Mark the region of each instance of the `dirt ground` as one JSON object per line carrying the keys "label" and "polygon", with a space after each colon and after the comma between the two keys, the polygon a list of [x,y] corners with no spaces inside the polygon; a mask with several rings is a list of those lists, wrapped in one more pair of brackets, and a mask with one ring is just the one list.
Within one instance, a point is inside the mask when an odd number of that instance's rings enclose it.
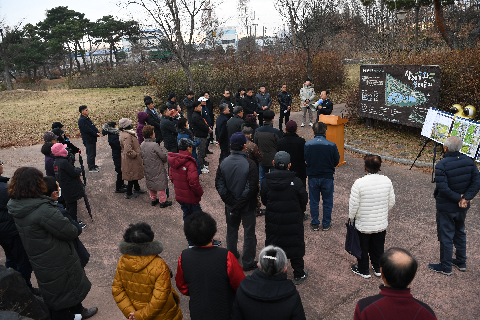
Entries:
{"label": "dirt ground", "polygon": [[[480,293],[480,223],[477,217],[480,213],[479,196],[473,200],[466,220],[467,246],[467,272],[460,272],[455,269],[450,277],[428,271],[427,264],[439,262],[439,247],[436,236],[434,186],[430,181],[430,172],[414,168],[410,171],[408,166],[385,163],[381,172],[392,180],[395,189],[396,203],[390,214],[386,240],[386,248],[397,246],[407,249],[417,258],[419,265],[417,275],[411,286],[413,295],[428,304],[435,312],[439,319],[480,319],[480,308],[478,297]],[[181,252],[187,245],[183,232],[182,212],[178,203],[168,208],[151,207],[148,195],[143,195],[136,199],[126,200],[123,195],[114,193],[115,174],[109,146],[105,138],[100,138],[97,147],[97,165],[102,166],[100,173],[88,173],[87,191],[93,212],[93,222],[89,219],[81,201],[79,201],[79,215],[88,225],[80,237],[91,254],[91,258],[85,270],[93,286],[84,303],[86,307],[98,306],[100,312],[91,319],[100,320],[124,319],[112,298],[111,285],[119,256],[118,245],[128,224],[144,221],[152,225],[156,239],[162,241],[165,249],[161,255],[175,275],[178,258]],[[336,170],[332,229],[327,232],[313,232],[305,221],[305,236],[306,244],[305,267],[310,277],[297,288],[301,296],[307,319],[352,319],[356,303],[359,299],[378,293],[382,280],[372,275],[371,279],[364,279],[352,273],[349,268],[357,260],[344,251],[349,194],[353,182],[364,175],[362,157],[346,153],[345,158],[347,163]],[[201,176],[201,183],[205,191],[201,204],[203,210],[212,214],[218,222],[218,233],[216,238],[225,243],[226,228],[223,205],[214,187],[215,171],[218,165],[219,150],[218,146],[209,146],[214,153],[208,156],[211,172]],[[40,145],[20,148],[11,148],[0,150],[0,159],[5,162],[5,176],[11,177],[16,168],[23,166],[34,166],[44,171],[43,156],[40,152]],[[264,218],[257,219],[257,255],[265,244]],[[188,297],[181,296],[181,307],[185,319],[189,319]],[[313,136],[309,126],[299,129],[299,134],[309,141]],[[294,113],[291,118],[300,124],[301,113]],[[81,140],[73,140],[74,145],[83,147]],[[0,263],[4,263],[4,255],[0,249]],[[288,278],[294,278],[289,265]],[[239,248],[243,248],[241,234]],[[141,180],[140,185],[145,189],[145,183]]]}

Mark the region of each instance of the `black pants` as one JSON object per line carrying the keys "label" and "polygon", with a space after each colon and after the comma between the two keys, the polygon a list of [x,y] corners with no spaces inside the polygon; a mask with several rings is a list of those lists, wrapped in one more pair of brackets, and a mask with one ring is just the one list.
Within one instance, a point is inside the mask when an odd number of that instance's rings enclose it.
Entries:
{"label": "black pants", "polygon": [[220,149],[221,151],[219,161],[219,163],[224,159],[229,156],[229,146],[227,145],[223,145],[225,146],[220,145]]}
{"label": "black pants", "polygon": [[260,128],[262,125],[263,127],[263,113],[258,113],[258,118]]}
{"label": "black pants", "polygon": [[285,119],[285,124],[289,121],[290,111],[284,112],[286,110],[281,110],[280,113],[279,124],[279,128],[282,132],[283,123],[284,117]]}
{"label": "black pants", "polygon": [[369,234],[363,233],[357,230],[359,238],[362,251],[362,255],[360,259],[357,259],[358,263],[358,268],[361,273],[366,273],[369,269],[369,256],[372,266],[377,269],[379,268],[379,260],[380,256],[384,253],[384,247],[386,234],[386,230],[378,233],[373,233]]}
{"label": "black pants", "polygon": [[0,245],[4,250],[7,260],[5,265],[7,268],[11,268],[19,272],[25,280],[28,286],[32,288],[31,279],[32,268],[26,253],[19,235],[17,234],[12,237],[4,238],[0,237]]}
{"label": "black pants", "polygon": [[96,147],[96,143],[84,143],[86,149],[87,159],[88,169],[92,169],[95,168]]}
{"label": "black pants", "polygon": [[128,181],[127,188],[127,195],[132,195],[134,188],[137,191],[141,190],[140,189],[140,187],[138,183],[138,180],[131,180],[133,181]]}
{"label": "black pants", "polygon": [[66,202],[66,208],[70,215],[73,220],[78,221],[77,218],[77,201],[72,201],[74,202]]}
{"label": "black pants", "polygon": [[55,311],[50,309],[49,308],[51,319],[52,320],[73,320],[75,316],[73,315],[77,314],[81,314],[84,308],[83,307],[81,303],[78,304],[72,307]]}
{"label": "black pants", "polygon": [[122,175],[122,172],[117,173],[116,186],[116,190],[118,190],[122,188],[123,188],[124,182]]}
{"label": "black pants", "polygon": [[290,262],[293,270],[294,276],[294,278],[299,278],[303,276],[304,276],[304,261],[303,257],[298,257],[296,258],[290,258]]}
{"label": "black pants", "polygon": [[238,234],[240,223],[242,223],[244,231],[244,239],[242,259],[242,263],[244,268],[250,267],[254,264],[257,241],[255,232],[256,220],[256,210],[252,210],[251,212],[247,212],[234,216],[230,215],[230,212],[225,208],[227,228],[227,233],[226,237],[227,243],[227,249],[236,256],[239,254],[237,248],[238,238]]}

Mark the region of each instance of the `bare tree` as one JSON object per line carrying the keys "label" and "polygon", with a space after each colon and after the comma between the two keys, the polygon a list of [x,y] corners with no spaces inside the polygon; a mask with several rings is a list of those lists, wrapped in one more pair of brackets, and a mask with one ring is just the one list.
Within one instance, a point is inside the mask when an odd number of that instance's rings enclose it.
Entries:
{"label": "bare tree", "polygon": [[173,53],[184,70],[188,80],[190,90],[194,90],[195,84],[191,70],[192,52],[191,48],[193,47],[197,38],[196,30],[198,30],[198,24],[197,17],[205,6],[206,0],[129,0],[126,5],[138,5],[145,11],[153,22],[153,26],[161,31],[162,35],[161,37]]}
{"label": "bare tree", "polygon": [[315,57],[320,51],[328,38],[339,32],[341,28],[340,15],[338,12],[338,4],[333,0],[276,0],[275,6],[285,21],[289,26],[289,35],[286,35],[290,41],[294,49],[295,53],[301,53],[305,54],[304,65],[309,77],[312,75],[312,63]]}

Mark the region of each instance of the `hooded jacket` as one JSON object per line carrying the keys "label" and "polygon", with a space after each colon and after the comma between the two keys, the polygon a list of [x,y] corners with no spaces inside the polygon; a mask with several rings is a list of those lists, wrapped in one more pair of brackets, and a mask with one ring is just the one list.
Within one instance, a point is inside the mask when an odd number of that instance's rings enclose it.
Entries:
{"label": "hooded jacket", "polygon": [[84,196],[84,186],[79,177],[82,172],[82,168],[75,167],[68,161],[66,157],[56,156],[54,163],[54,167],[55,177],[60,186],[62,190],[62,196],[66,203],[74,202],[80,199]]}
{"label": "hooded jacket", "polygon": [[303,220],[304,214],[308,200],[308,196],[301,180],[295,176],[295,173],[287,170],[277,170],[266,174],[261,187],[261,197],[262,203],[266,206],[265,225],[265,231],[266,235],[265,246],[272,245],[281,247],[285,252],[288,258],[304,257],[305,253],[304,230]]}
{"label": "hooded jacket", "polygon": [[139,143],[140,145],[144,140],[143,133],[143,129],[146,125],[146,120],[148,116],[148,114],[144,112],[140,112],[137,114],[138,122],[136,132]]}
{"label": "hooded jacket", "polygon": [[194,134],[193,133],[190,129],[184,128],[178,130],[177,141],[177,146],[180,139],[185,138],[190,140],[195,143],[194,144],[194,148],[192,150],[192,155],[191,155],[195,160],[197,163],[198,174],[200,175],[201,174],[201,170],[199,166],[198,165],[198,160],[196,150],[200,143],[200,140],[195,140]]}
{"label": "hooded jacket", "polygon": [[122,240],[119,245],[119,249],[122,254],[117,264],[117,268],[112,287],[112,293],[117,305],[127,319],[133,311],[137,320],[181,320],[183,316],[179,306],[180,302],[179,296],[175,290],[171,285],[171,272],[164,260],[158,255],[163,251],[163,246],[161,242],[155,240],[151,242],[141,243],[129,243]]}
{"label": "hooded jacket", "polygon": [[241,283],[237,291],[232,313],[232,320],[262,320],[266,319],[285,320],[302,320],[306,318],[300,296],[295,286],[292,281],[287,279],[286,273],[282,273],[274,276],[269,276],[257,269],[251,275],[246,277]]}
{"label": "hooded jacket", "polygon": [[168,161],[170,165],[170,169],[169,174],[171,182],[174,184],[175,196],[176,201],[180,203],[191,204],[197,204],[199,203],[204,192],[200,184],[197,168],[197,163],[190,153],[186,151],[180,150],[179,153],[168,153]]}
{"label": "hooded jacket", "polygon": [[108,137],[108,142],[112,150],[112,157],[114,164],[115,168],[115,172],[120,173],[121,173],[121,148],[119,140],[119,136],[120,132],[117,128],[111,127],[106,123],[105,123],[102,128],[102,135],[107,135]]}
{"label": "hooded jacket", "polygon": [[165,165],[167,162],[167,151],[156,143],[155,139],[151,138],[147,138],[140,146],[144,168],[145,175],[146,181],[146,185],[149,190],[158,191],[164,190],[168,187],[168,183],[167,174],[165,169]]}
{"label": "hooded jacket", "polygon": [[72,242],[78,235],[78,230],[67,218],[63,216],[57,208],[53,199],[42,195],[36,198],[10,199],[7,206],[9,212],[13,217],[22,242],[35,274],[42,297],[49,308],[53,310],[60,310],[74,306],[83,301],[91,288],[91,284],[86,276]]}
{"label": "hooded jacket", "polygon": [[122,176],[124,180],[131,181],[136,180],[140,180],[144,178],[144,170],[140,147],[138,141],[135,136],[135,132],[131,130],[121,131],[119,139],[122,151],[121,156],[121,160]]}

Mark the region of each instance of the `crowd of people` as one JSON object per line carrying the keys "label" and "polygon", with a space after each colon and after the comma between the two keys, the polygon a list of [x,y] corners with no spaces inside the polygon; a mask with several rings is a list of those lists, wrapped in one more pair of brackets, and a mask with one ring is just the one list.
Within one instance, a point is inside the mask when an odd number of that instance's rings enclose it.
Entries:
{"label": "crowd of people", "polygon": [[[326,139],[327,125],[312,118],[312,108],[319,114],[331,114],[333,106],[325,89],[317,101],[309,78],[300,91],[303,126],[308,112],[314,138],[308,142],[297,134],[297,123],[289,119],[292,101],[286,85],[282,85],[278,98],[280,106],[278,129],[274,127],[271,95],[261,86],[255,96],[252,88],[240,88],[234,98],[225,90],[216,123],[209,93],[204,91],[196,101],[193,91],[187,92],[182,109],[173,93],[169,94],[167,103],[157,110],[151,96],[144,97],[145,110],[138,113],[138,123],[135,129],[131,119],[123,118],[103,124],[101,133],[90,119],[88,106],[80,106],[79,126],[86,152],[88,169],[93,175],[102,169],[95,164],[97,138],[103,135],[108,137],[116,174],[115,193],[124,193],[125,199],[134,199],[148,191],[152,205],[164,208],[172,205],[169,186],[173,185],[175,197],[183,212],[186,247],[179,255],[175,283],[179,293],[189,296],[189,310],[191,319],[305,319],[305,313],[296,287],[308,279],[309,274],[304,262],[305,249],[304,222],[309,219],[312,232],[331,230],[335,171],[340,158],[337,146]],[[77,201],[85,197],[85,168],[75,166],[77,152],[81,156],[81,150],[70,142],[60,122],[54,122],[51,131],[44,133],[45,176],[37,168],[23,167],[16,170],[11,180],[2,176],[4,166],[0,161],[0,242],[6,254],[8,266],[19,271],[34,294],[42,296],[49,309],[52,320],[87,319],[97,313],[97,307],[86,308],[81,304],[92,286],[84,271],[90,255],[78,236],[86,226],[77,216]],[[384,249],[389,212],[396,202],[392,181],[386,175],[380,175],[382,160],[377,154],[364,157],[365,176],[352,183],[348,217],[354,221],[362,253],[350,270],[363,278],[371,278],[369,264],[374,274],[384,281],[380,294],[360,300],[354,312],[355,319],[436,319],[433,311],[424,303],[413,298],[408,287],[417,272],[417,260],[407,251],[400,248]],[[179,297],[171,282],[174,275],[160,255],[164,245],[155,239],[152,227],[143,221],[128,226],[119,247],[121,253],[112,287],[113,298],[127,319],[183,319]],[[461,141],[454,136],[445,141],[445,158],[437,164],[436,177],[437,227],[440,244],[440,264],[429,264],[430,269],[449,276],[453,267],[466,272],[465,217],[471,201],[480,190],[480,175],[473,161],[460,153]],[[218,144],[221,151],[215,178],[215,188],[224,204],[227,230],[225,249],[216,238],[217,221],[200,207],[204,191],[198,176],[210,173],[208,157],[210,144]],[[265,215],[265,246],[257,257],[256,218]],[[240,223],[243,227],[244,240],[241,254],[237,247]],[[286,278],[288,259],[293,270],[293,281]],[[34,288],[30,281],[32,270],[35,274],[39,288]],[[142,190],[139,183],[144,177],[147,190]],[[456,259],[451,257],[456,246]],[[323,208],[320,219],[320,202]]]}

